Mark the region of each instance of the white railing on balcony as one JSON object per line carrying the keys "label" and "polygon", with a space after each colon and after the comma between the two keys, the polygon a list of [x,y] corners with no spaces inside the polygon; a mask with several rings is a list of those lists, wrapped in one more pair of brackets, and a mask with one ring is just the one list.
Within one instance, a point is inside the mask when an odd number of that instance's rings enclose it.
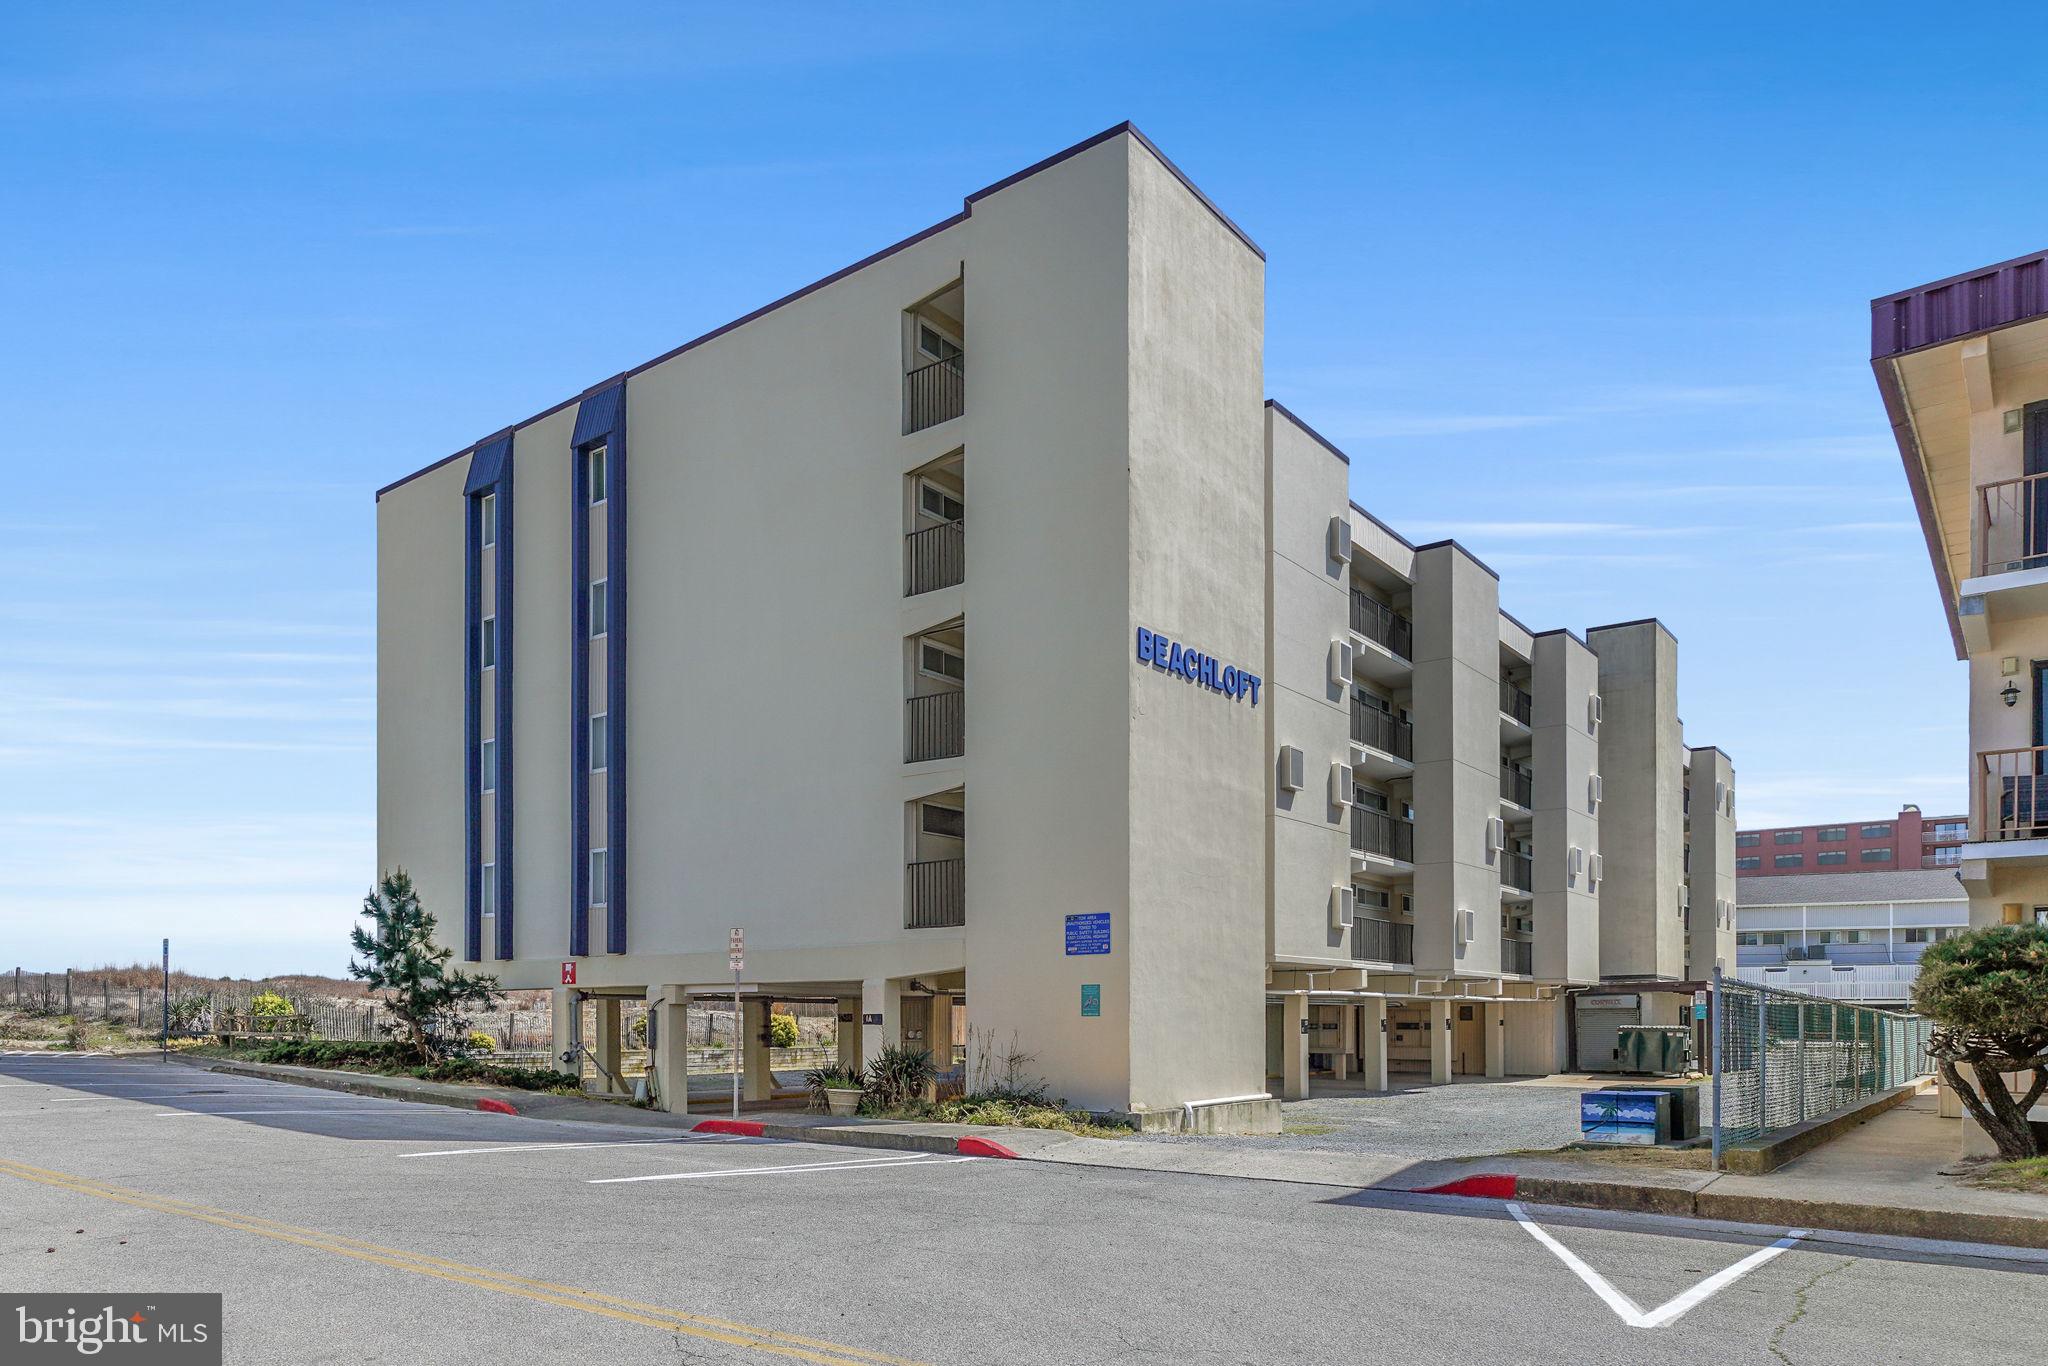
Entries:
{"label": "white railing on balcony", "polygon": [[1972,573],[1982,575],[2048,567],[2048,474],[2038,474],[1984,484],[1978,487]]}
{"label": "white railing on balcony", "polygon": [[1976,806],[1973,816],[1973,838],[1982,841],[2048,838],[2048,745],[1982,752],[1977,753]]}

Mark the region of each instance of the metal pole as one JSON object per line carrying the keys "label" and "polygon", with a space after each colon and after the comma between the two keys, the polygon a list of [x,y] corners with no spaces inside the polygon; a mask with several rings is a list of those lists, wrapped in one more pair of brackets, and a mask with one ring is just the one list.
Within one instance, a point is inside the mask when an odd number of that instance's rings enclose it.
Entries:
{"label": "metal pole", "polygon": [[74,1017],[75,1011],[73,997],[73,970],[67,967],[65,971],[65,1015]]}
{"label": "metal pole", "polygon": [[743,1019],[740,990],[741,971],[737,967],[734,971],[733,1020],[733,1038],[731,1058],[732,1115],[736,1120],[740,1113],[742,1024]]}
{"label": "metal pole", "polygon": [[1713,1076],[1712,1121],[1712,1161],[1715,1171],[1720,1169],[1723,1144],[1722,1128],[1723,1046],[1724,1016],[1722,1006],[1722,970],[1717,962],[1710,985],[1710,998],[1711,1064]]}
{"label": "metal pole", "polygon": [[161,1048],[163,1059],[167,1061],[168,1048],[169,1008],[169,941],[167,937],[162,940],[162,983],[163,987]]}

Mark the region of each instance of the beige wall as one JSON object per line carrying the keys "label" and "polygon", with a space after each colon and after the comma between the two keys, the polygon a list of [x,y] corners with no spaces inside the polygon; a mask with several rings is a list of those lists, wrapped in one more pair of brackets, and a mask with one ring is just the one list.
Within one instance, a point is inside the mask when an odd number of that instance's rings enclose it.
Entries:
{"label": "beige wall", "polygon": [[[1534,876],[1535,976],[1549,981],[1596,982],[1600,973],[1600,896],[1590,877],[1591,859],[1601,848],[1599,811],[1587,801],[1588,780],[1599,768],[1600,742],[1590,722],[1590,700],[1599,690],[1599,660],[1587,645],[1561,629],[1536,636],[1533,645]],[[1581,850],[1577,873],[1571,871],[1570,850]]]}
{"label": "beige wall", "polygon": [[1681,977],[1685,967],[1678,891],[1682,881],[1682,732],[1676,710],[1677,641],[1660,623],[1648,621],[1590,630],[1587,641],[1598,654],[1603,714],[1599,736],[1603,802],[1599,806],[1604,879],[1600,887],[1602,976]]}
{"label": "beige wall", "polygon": [[1735,923],[1736,885],[1735,860],[1734,769],[1727,755],[1712,747],[1692,748],[1687,777],[1690,792],[1691,898],[1686,976],[1693,980],[1707,980],[1717,965],[1731,973],[1736,966]]}

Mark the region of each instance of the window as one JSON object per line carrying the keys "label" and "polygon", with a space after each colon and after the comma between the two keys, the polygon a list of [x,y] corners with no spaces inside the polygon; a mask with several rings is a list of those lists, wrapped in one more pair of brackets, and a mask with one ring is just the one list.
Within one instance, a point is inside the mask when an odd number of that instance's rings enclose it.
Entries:
{"label": "window", "polygon": [[1773,838],[1775,843],[1781,845],[1804,844],[1805,832],[1801,830],[1775,831]]}
{"label": "window", "polygon": [[1861,838],[1889,838],[1893,832],[1893,826],[1889,823],[1863,825],[1860,830]]}
{"label": "window", "polygon": [[1862,849],[1859,854],[1860,861],[1865,863],[1884,862],[1892,862],[1893,850],[1889,847]]}
{"label": "window", "polygon": [[918,349],[920,354],[935,360],[953,360],[961,356],[962,348],[958,342],[928,323],[920,322],[918,326]]}
{"label": "window", "polygon": [[1836,850],[1838,851],[1822,851],[1817,854],[1815,862],[1819,865],[1842,865],[1847,863],[1847,851]]}
{"label": "window", "polygon": [[481,545],[486,548],[494,546],[497,538],[497,517],[495,495],[487,494],[481,498],[479,506],[480,540]]}
{"label": "window", "polygon": [[589,636],[594,637],[604,636],[608,628],[608,580],[601,579],[589,584]]}
{"label": "window", "polygon": [[961,499],[942,486],[929,480],[919,480],[919,512],[944,522],[957,522],[964,520],[964,505]]}
{"label": "window", "polygon": [[960,651],[944,644],[923,639],[919,644],[919,672],[925,676],[957,682],[964,682],[964,656]]}
{"label": "window", "polygon": [[1847,840],[1847,827],[1830,827],[1820,829],[1817,834],[1817,839],[1822,842],[1842,842]]}
{"label": "window", "polygon": [[924,834],[954,839],[964,839],[964,809],[926,803],[920,805],[920,829]]}
{"label": "window", "polygon": [[494,739],[486,739],[481,742],[480,764],[481,776],[480,790],[487,793],[495,791],[497,783],[497,747]]}
{"label": "window", "polygon": [[1958,927],[1919,927],[1902,930],[1902,942],[1917,944],[1934,943],[1952,937],[1961,932]]}
{"label": "window", "polygon": [[1786,932],[1778,931],[1774,932],[1762,932],[1760,937],[1763,945],[1768,946],[1783,946],[1786,942]]}
{"label": "window", "polygon": [[1774,856],[1774,866],[1779,868],[1804,867],[1805,858],[1804,854],[1779,854]]}
{"label": "window", "polygon": [[1736,842],[1738,847],[1755,847],[1761,844],[1761,834],[1751,832],[1749,833],[1738,833]]}
{"label": "window", "polygon": [[1759,869],[1761,865],[1761,860],[1759,856],[1748,856],[1746,857],[1738,857],[1736,861],[1736,867],[1738,871]]}
{"label": "window", "polygon": [[603,906],[608,904],[609,894],[609,858],[607,849],[592,849],[589,854],[589,898],[591,906]]}
{"label": "window", "polygon": [[590,735],[589,760],[591,771],[608,769],[608,717],[604,713],[590,717],[589,729]]}
{"label": "window", "polygon": [[588,501],[592,506],[605,502],[607,492],[607,450],[604,445],[591,447],[587,455],[588,485]]}
{"label": "window", "polygon": [[495,617],[484,617],[480,624],[479,652],[480,656],[480,668],[485,669],[494,668],[497,661]]}
{"label": "window", "polygon": [[1355,902],[1356,907],[1383,910],[1390,909],[1390,895],[1385,889],[1361,888],[1356,889]]}
{"label": "window", "polygon": [[1966,838],[1967,823],[1958,821],[1935,822],[1931,831],[1932,837],[1938,840],[1961,840]]}
{"label": "window", "polygon": [[495,915],[497,907],[497,871],[495,863],[485,863],[481,869],[480,905],[482,915],[487,917]]}
{"label": "window", "polygon": [[1759,934],[1752,932],[1738,932],[1736,939],[1737,946],[1758,946],[1760,942]]}
{"label": "window", "polygon": [[1961,861],[1961,849],[1959,845],[1936,846],[1932,851],[1929,861],[1933,866],[1950,866],[1959,865]]}

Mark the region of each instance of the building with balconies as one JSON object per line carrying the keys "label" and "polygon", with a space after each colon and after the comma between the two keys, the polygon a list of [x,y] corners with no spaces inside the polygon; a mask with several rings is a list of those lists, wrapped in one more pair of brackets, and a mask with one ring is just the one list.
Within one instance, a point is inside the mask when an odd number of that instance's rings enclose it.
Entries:
{"label": "building with balconies", "polygon": [[1920,956],[1928,945],[1962,932],[1970,924],[1969,900],[1953,868],[1796,875],[1743,881],[1739,886],[1735,973],[1740,979],[1838,999],[1901,1008],[1909,1003]]}
{"label": "building with balconies", "polygon": [[[656,1102],[686,1108],[689,1012],[738,992],[753,1036],[776,1001],[832,1003],[847,1063],[905,1043],[957,1065],[971,1028],[1020,1052],[1069,1102],[1159,1126],[1274,1127],[1273,1094],[1304,1095],[1312,1077],[1382,1087],[1403,1070],[1433,1079],[1552,1071],[1564,1064],[1564,992],[1613,977],[1684,975],[1675,640],[1658,623],[1533,632],[1502,611],[1497,574],[1456,542],[1411,543],[1353,503],[1344,455],[1263,394],[1263,254],[1149,142],[1125,124],[969,196],[959,215],[461,450],[379,492],[379,863],[408,869],[456,953],[515,987],[555,987],[558,1053],[577,1048],[588,1008],[603,1072],[616,1077],[622,1002],[649,1003]],[[765,1049],[745,1049],[745,1097],[771,1099]]]}

